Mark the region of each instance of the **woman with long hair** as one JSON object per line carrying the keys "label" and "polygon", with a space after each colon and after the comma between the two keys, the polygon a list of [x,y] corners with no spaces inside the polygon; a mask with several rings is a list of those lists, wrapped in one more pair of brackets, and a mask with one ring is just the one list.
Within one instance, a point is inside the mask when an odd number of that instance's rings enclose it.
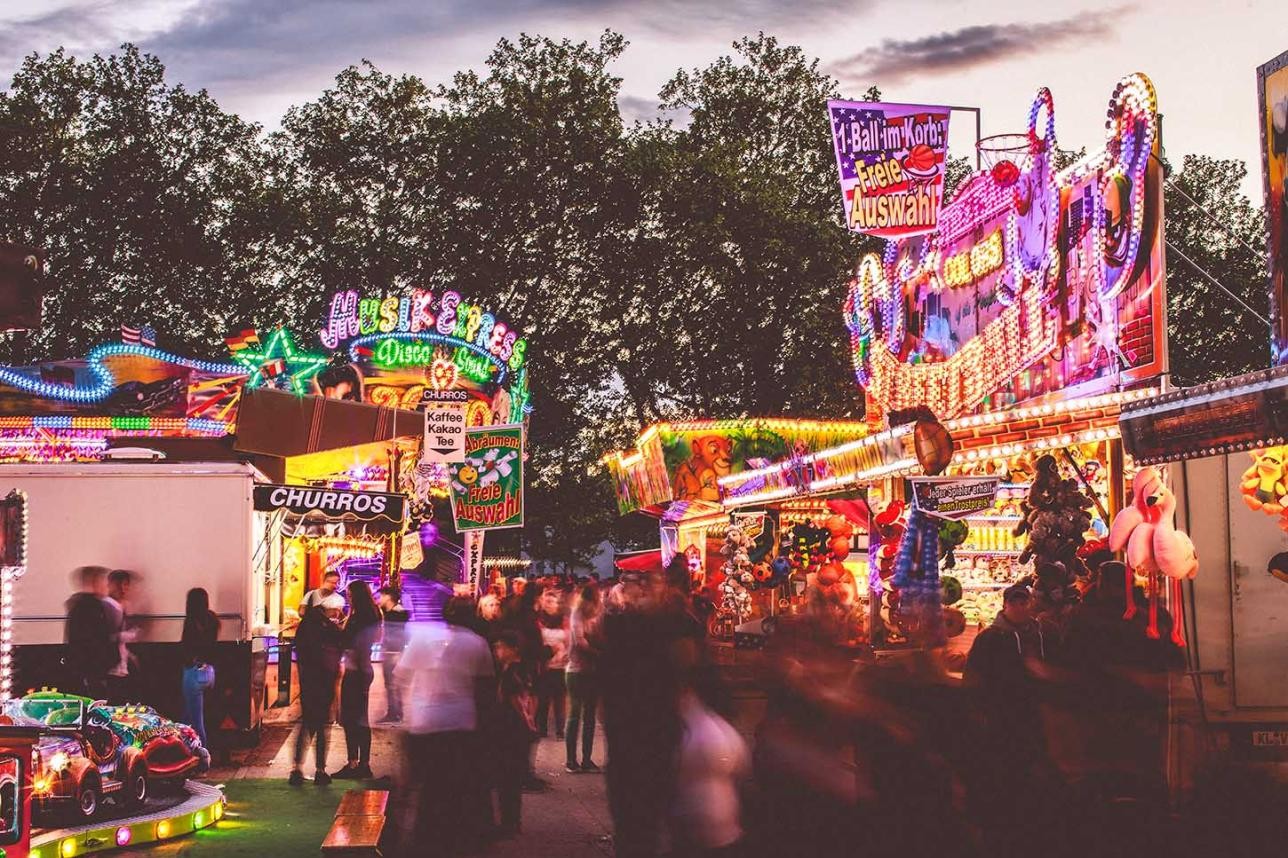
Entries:
{"label": "woman with long hair", "polygon": [[[597,652],[596,644],[601,607],[600,592],[595,584],[587,584],[581,591],[578,599],[570,614],[568,630],[568,657],[564,673],[568,694],[568,712],[565,736],[567,760],[566,769],[570,772],[593,772],[599,770],[592,758],[594,742],[597,695],[595,663]],[[577,758],[578,736],[581,730],[581,762]]]}
{"label": "woman with long hair", "polygon": [[380,636],[382,615],[373,598],[370,587],[365,581],[355,580],[346,588],[351,610],[344,623],[344,673],[341,683],[340,721],[345,733],[348,756],[346,765],[332,775],[336,779],[368,779],[374,777],[369,765],[372,736],[369,720],[369,694],[374,675],[372,648]]}
{"label": "woman with long hair", "polygon": [[184,661],[182,684],[185,721],[196,731],[204,746],[209,747],[204,716],[204,695],[215,685],[214,654],[219,628],[218,616],[210,609],[208,592],[203,588],[192,588],[187,593],[185,615],[182,631],[181,645]]}
{"label": "woman with long hair", "polygon": [[309,740],[315,738],[315,785],[324,786],[332,780],[326,771],[328,728],[342,652],[342,632],[320,604],[306,608],[295,635],[295,643],[300,687],[301,723],[295,744],[292,770],[288,781],[295,787],[304,783],[302,768]]}

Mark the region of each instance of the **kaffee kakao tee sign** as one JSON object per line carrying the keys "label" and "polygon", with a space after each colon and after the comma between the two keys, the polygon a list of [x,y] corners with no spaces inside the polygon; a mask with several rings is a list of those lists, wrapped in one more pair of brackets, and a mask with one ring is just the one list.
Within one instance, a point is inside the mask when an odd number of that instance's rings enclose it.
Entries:
{"label": "kaffee kakao tee sign", "polygon": [[891,239],[927,233],[936,230],[944,189],[944,175],[950,111],[947,107],[832,100],[828,106],[848,229]]}

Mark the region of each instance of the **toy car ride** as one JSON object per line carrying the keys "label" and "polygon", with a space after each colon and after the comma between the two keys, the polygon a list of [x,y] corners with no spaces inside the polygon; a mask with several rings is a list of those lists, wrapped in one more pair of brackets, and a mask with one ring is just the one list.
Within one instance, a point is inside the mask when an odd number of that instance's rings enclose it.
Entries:
{"label": "toy car ride", "polygon": [[97,815],[105,799],[132,810],[141,809],[156,785],[180,782],[189,775],[206,771],[210,757],[193,728],[165,719],[149,706],[111,706],[88,698],[54,692],[40,692],[6,702],[0,712],[0,720],[20,726],[38,727],[43,732],[33,751],[33,809],[38,816],[49,817],[64,811],[78,820],[88,821]]}

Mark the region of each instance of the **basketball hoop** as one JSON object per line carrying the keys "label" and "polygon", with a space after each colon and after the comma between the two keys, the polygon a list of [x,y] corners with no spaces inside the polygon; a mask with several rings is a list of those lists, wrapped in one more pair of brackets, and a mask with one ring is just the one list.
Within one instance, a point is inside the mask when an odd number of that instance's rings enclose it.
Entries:
{"label": "basketball hoop", "polygon": [[1021,172],[1027,171],[1032,165],[1035,152],[1040,144],[1032,138],[1030,134],[1022,133],[1004,133],[981,138],[977,143],[977,149],[983,169],[991,172],[1000,162],[1009,161]]}

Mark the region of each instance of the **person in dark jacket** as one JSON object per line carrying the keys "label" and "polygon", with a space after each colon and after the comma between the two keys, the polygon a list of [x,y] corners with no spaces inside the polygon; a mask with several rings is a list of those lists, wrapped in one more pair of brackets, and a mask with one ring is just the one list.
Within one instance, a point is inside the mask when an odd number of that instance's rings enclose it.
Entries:
{"label": "person in dark jacket", "polygon": [[655,858],[660,852],[662,828],[674,793],[677,760],[683,733],[679,705],[683,661],[679,653],[693,652],[692,619],[684,610],[682,602],[669,594],[659,576],[651,576],[638,585],[619,610],[606,613],[603,622],[603,646],[599,666],[600,685],[608,760],[606,778],[610,813],[613,819],[615,853],[622,858]]}
{"label": "person in dark jacket", "polygon": [[[537,582],[525,582],[505,604],[500,625],[500,632],[510,632],[516,637],[519,656],[519,668],[534,686],[540,683],[546,662],[549,656],[543,640],[537,608],[543,589]],[[531,791],[542,791],[549,786],[549,782],[538,776],[535,770],[535,743],[532,743],[524,789]]]}
{"label": "person in dark jacket", "polygon": [[100,566],[79,567],[72,575],[80,590],[66,602],[67,612],[64,634],[64,658],[71,690],[96,700],[107,699],[109,673],[119,662],[119,641],[114,638],[112,617],[105,600],[108,594],[108,570]]}
{"label": "person in dark jacket", "polygon": [[494,721],[493,737],[495,744],[495,775],[500,813],[500,833],[505,837],[520,833],[522,792],[527,779],[531,748],[537,734],[534,716],[535,700],[531,676],[522,660],[520,638],[515,632],[507,630],[501,633],[492,645],[498,673],[498,699]]}
{"label": "person in dark jacket", "polygon": [[182,685],[184,705],[184,720],[196,731],[204,746],[209,747],[204,715],[204,700],[206,692],[213,688],[215,683],[214,654],[219,628],[218,616],[210,609],[208,592],[202,588],[193,588],[187,593],[185,618],[182,631],[181,646],[184,662]]}
{"label": "person in dark jacket", "polygon": [[332,781],[326,770],[327,746],[327,732],[343,650],[343,632],[320,604],[306,609],[297,631],[295,641],[300,686],[301,724],[296,739],[290,783],[299,786],[305,781],[301,769],[310,738],[316,737],[314,784],[323,787]]}
{"label": "person in dark jacket", "polygon": [[973,696],[982,728],[974,745],[980,774],[972,800],[973,812],[993,850],[1011,855],[1030,842],[1043,825],[1059,819],[1053,770],[1046,743],[1040,694],[1046,690],[1040,677],[1049,670],[1044,666],[1053,655],[1054,637],[1033,615],[1033,598],[1027,587],[1015,584],[1003,592],[1003,608],[991,626],[978,634],[968,656],[964,674],[968,693]]}
{"label": "person in dark jacket", "polygon": [[1033,742],[1038,740],[1037,731],[1040,726],[1031,663],[1048,661],[1048,646],[1054,646],[1040,622],[1032,616],[1033,599],[1028,587],[1014,584],[1003,593],[1003,608],[990,627],[981,631],[974,641],[968,656],[964,674],[967,684],[975,689],[991,729],[1010,736],[1013,741]]}
{"label": "person in dark jacket", "polygon": [[372,648],[379,639],[381,628],[381,615],[366,581],[353,580],[346,589],[351,609],[344,625],[344,674],[341,685],[340,722],[344,728],[348,755],[346,765],[331,777],[343,779],[368,779],[373,777],[370,765],[372,736],[369,719],[369,705],[370,687],[374,678]]}

